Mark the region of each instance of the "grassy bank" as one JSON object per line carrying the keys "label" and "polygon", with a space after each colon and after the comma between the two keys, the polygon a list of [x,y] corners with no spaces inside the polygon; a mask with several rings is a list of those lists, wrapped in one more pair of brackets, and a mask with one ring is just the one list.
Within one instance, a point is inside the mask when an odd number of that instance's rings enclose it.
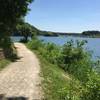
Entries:
{"label": "grassy bank", "polygon": [[[41,65],[40,63],[41,67],[41,77],[43,78],[42,83],[42,87],[44,92],[44,96],[45,100],[70,100],[70,98],[76,98],[80,96],[79,94],[81,93],[82,89],[80,92],[80,89],[78,89],[82,86],[80,86],[80,82],[78,80],[74,81],[74,78],[70,75],[64,72],[65,71],[56,65],[52,64],[49,62],[43,57],[41,55],[39,52],[40,51],[30,49],[33,51],[37,54],[38,59],[39,58]],[[72,90],[73,88],[73,93],[71,92]],[[75,95],[72,94],[76,93],[75,94]]]}
{"label": "grassy bank", "polygon": [[10,61],[6,59],[2,59],[1,61],[0,59],[0,71],[7,66],[10,62]]}
{"label": "grassy bank", "polygon": [[[50,63],[46,60],[37,52],[38,58],[40,59],[41,65],[41,75],[43,78],[42,85],[45,95],[45,99],[48,100],[70,100],[70,98],[77,98],[79,95],[81,91],[78,89],[82,86],[80,86],[80,82],[77,80],[74,81],[74,78],[70,75],[64,72],[64,70],[63,70],[59,67],[55,65]],[[71,92],[72,90],[73,88],[73,93]],[[75,91],[75,96],[74,94]]]}
{"label": "grassy bank", "polygon": [[[71,41],[67,42],[63,47],[58,47],[57,45],[48,43],[49,44],[46,44],[35,38],[27,44],[28,48],[29,48],[33,51],[36,52],[37,55],[40,60],[41,64],[41,75],[43,78],[42,85],[45,95],[45,99],[48,100],[99,100],[100,98],[100,73],[96,72],[96,68],[100,66],[99,63],[95,62],[91,60],[91,56],[88,52],[83,49],[84,44],[86,41],[79,42],[78,40],[76,44],[74,44],[73,41]],[[95,70],[94,68],[92,67],[95,67]]]}

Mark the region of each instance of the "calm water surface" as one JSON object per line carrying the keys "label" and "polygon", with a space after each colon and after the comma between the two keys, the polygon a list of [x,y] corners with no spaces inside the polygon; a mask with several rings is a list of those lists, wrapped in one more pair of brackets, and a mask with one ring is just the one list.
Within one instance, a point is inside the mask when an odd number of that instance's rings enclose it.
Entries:
{"label": "calm water surface", "polygon": [[100,57],[100,38],[89,38],[75,37],[68,36],[58,37],[49,37],[45,36],[47,37],[43,36],[39,36],[39,39],[44,40],[44,42],[49,42],[54,43],[58,45],[64,45],[67,41],[74,40],[72,41],[81,40],[87,40],[88,42],[85,47],[88,51],[92,52],[94,60],[95,59],[99,57]]}
{"label": "calm water surface", "polygon": [[[18,42],[24,38],[23,36],[11,36],[11,40],[14,42]],[[29,40],[32,40],[30,39],[32,38],[28,37]]]}

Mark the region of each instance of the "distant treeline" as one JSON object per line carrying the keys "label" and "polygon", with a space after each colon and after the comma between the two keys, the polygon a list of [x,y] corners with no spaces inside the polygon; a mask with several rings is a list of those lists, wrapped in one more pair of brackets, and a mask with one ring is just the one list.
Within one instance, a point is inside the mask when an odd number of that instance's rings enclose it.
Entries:
{"label": "distant treeline", "polygon": [[87,35],[94,36],[92,35],[99,36],[100,36],[100,31],[85,31],[81,34],[86,35]]}
{"label": "distant treeline", "polygon": [[50,36],[58,36],[62,35],[69,36],[82,37],[100,37],[100,31],[85,31],[81,33],[68,33],[64,32],[66,33],[60,32],[56,32],[44,31],[40,31],[39,35]]}
{"label": "distant treeline", "polygon": [[[24,23],[19,25],[18,26],[18,27],[13,34],[13,36],[21,36],[26,35],[25,33],[27,33],[27,37],[28,36],[40,35],[45,36],[59,36],[63,35],[68,36],[81,37],[100,37],[100,31],[85,31],[81,33],[71,33],[63,32],[59,32],[45,31],[40,30],[32,25],[31,25],[28,23]],[[19,26],[23,28],[23,32],[22,33],[22,29],[21,32]]]}

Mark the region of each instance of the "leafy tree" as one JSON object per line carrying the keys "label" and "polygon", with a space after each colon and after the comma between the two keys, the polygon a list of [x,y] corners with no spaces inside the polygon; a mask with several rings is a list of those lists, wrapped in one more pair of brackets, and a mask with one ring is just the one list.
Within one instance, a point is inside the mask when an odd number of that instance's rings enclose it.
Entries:
{"label": "leafy tree", "polygon": [[11,42],[10,37],[11,33],[13,33],[16,26],[23,18],[27,13],[29,11],[28,6],[33,0],[0,0],[0,48],[1,46],[4,50],[5,57],[9,58],[7,57],[11,58],[14,54],[13,51],[14,53],[14,47],[12,43]]}
{"label": "leafy tree", "polygon": [[18,22],[22,19],[21,18],[25,16],[28,11],[29,11],[28,6],[33,0],[0,0],[0,42],[4,42],[5,39],[8,38],[13,31],[13,30]]}
{"label": "leafy tree", "polygon": [[28,36],[31,36],[32,30],[31,32],[31,28],[26,24],[22,24],[24,25],[19,25],[18,30],[20,34],[20,35],[24,36],[24,39],[26,43],[28,40]]}
{"label": "leafy tree", "polygon": [[23,21],[24,22],[22,22],[17,25],[13,35],[16,36],[24,36],[24,41],[27,42],[28,40],[29,35],[31,37],[35,36],[39,30],[33,26],[28,23],[27,23]]}

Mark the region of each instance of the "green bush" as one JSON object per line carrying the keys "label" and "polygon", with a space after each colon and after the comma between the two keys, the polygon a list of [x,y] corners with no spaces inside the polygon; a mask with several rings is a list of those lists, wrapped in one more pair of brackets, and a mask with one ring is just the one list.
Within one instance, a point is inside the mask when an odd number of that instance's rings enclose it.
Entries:
{"label": "green bush", "polygon": [[90,75],[89,73],[89,79],[87,83],[86,84],[86,90],[88,91],[83,92],[83,94],[81,98],[83,100],[100,100],[100,74],[99,74],[94,71],[94,73],[93,71]]}
{"label": "green bush", "polygon": [[50,62],[56,64],[57,62],[57,60],[61,53],[59,48],[57,47],[59,46],[55,46],[57,45],[50,43],[46,43],[48,44],[44,44],[44,48],[42,47],[43,48],[39,48],[40,53]]}
{"label": "green bush", "polygon": [[42,41],[38,40],[35,36],[32,41],[29,41],[27,45],[30,49],[37,50],[41,47],[43,46],[43,45]]}
{"label": "green bush", "polygon": [[[98,60],[98,62],[94,62],[91,58],[91,54],[84,49],[84,46],[87,41],[77,41],[75,42],[71,40],[72,41],[67,42],[64,46],[60,47],[54,44],[50,43],[46,43],[42,42],[36,38],[35,38],[30,42],[28,43],[28,47],[32,49],[38,51],[39,55],[41,55],[44,59],[50,63],[60,67],[61,68],[70,75],[72,76],[74,80],[70,82],[69,87],[69,88],[67,87],[68,90],[66,92],[66,87],[62,89],[62,90],[58,92],[58,95],[62,94],[58,100],[100,100],[100,75],[99,73],[100,71],[97,72],[98,68],[100,69],[100,64]],[[56,93],[55,95],[57,95]],[[55,80],[55,77],[54,78]],[[68,86],[68,83],[67,84]]]}

